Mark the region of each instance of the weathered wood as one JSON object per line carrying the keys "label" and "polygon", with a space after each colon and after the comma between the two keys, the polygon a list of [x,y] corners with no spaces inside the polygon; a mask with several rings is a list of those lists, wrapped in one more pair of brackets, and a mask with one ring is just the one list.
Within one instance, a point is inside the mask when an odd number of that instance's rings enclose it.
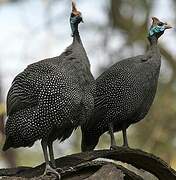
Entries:
{"label": "weathered wood", "polygon": [[121,170],[122,170],[122,171],[125,175],[125,180],[145,180],[143,178],[135,173],[124,167],[120,165],[116,165],[117,168]]}
{"label": "weathered wood", "polygon": [[[119,149],[113,150],[100,150],[82,153],[75,154],[63,157],[60,158],[56,160],[56,164],[58,168],[62,168],[66,171],[64,172],[61,173],[63,177],[64,178],[68,179],[70,178],[66,175],[70,175],[73,176],[73,174],[82,173],[82,176],[84,173],[84,178],[86,178],[86,173],[88,177],[93,174],[97,171],[103,166],[99,164],[93,166],[92,160],[94,160],[98,158],[104,158],[111,159],[124,162],[130,164],[139,169],[143,169],[151,173],[157,177],[161,180],[167,180],[165,179],[174,180],[176,179],[176,172],[162,160],[159,158],[149,153],[144,152],[140,150],[134,149],[130,149],[122,147],[117,148]],[[13,169],[0,170],[0,176],[11,176],[30,177],[39,176],[43,173],[45,165],[43,164],[33,168],[22,168],[11,171]],[[125,175],[126,173],[126,179],[132,180],[136,179],[141,180],[142,178],[134,174],[133,178],[129,173],[125,172],[124,166],[120,168],[116,167],[122,170]],[[67,171],[71,168],[69,167],[73,167],[73,171]],[[89,164],[89,166],[87,165],[85,164]]]}
{"label": "weathered wood", "polygon": [[[91,177],[91,180],[95,179],[99,179],[101,178],[97,178],[101,175],[103,176],[104,179],[108,179],[107,177],[111,178],[112,179],[119,174],[119,171],[124,173],[125,179],[123,180],[142,180],[144,179],[129,170],[123,167],[113,163],[105,161],[90,161],[92,162],[88,162],[80,164],[74,167],[74,169],[65,169],[65,171],[61,173],[62,175],[62,180],[82,180]],[[55,179],[55,176],[38,176],[40,177],[31,178],[29,179],[42,180]],[[27,178],[16,177],[12,176],[14,177],[4,177],[3,180],[7,180],[11,179],[18,180],[23,180]],[[101,174],[101,170],[99,174],[99,169],[103,168],[105,166],[106,171],[105,175]],[[109,171],[110,175],[107,176],[107,175]],[[15,172],[14,169],[10,169],[13,171]],[[117,171],[114,170],[115,167]],[[91,176],[94,175],[95,173],[95,176]],[[105,172],[104,169],[103,172]],[[108,168],[109,166],[109,170]],[[18,172],[17,170],[16,172]]]}
{"label": "weathered wood", "polygon": [[108,180],[106,179],[111,180],[124,180],[124,176],[125,176],[121,170],[117,169],[115,165],[109,164],[107,165],[105,165],[99,170],[91,176],[88,178],[84,180]]}
{"label": "weathered wood", "polygon": [[130,164],[139,169],[142,169],[147,171],[154,175],[161,180],[165,180],[167,179],[172,180],[176,180],[176,171],[171,168],[167,163],[152,154],[136,149],[132,149],[121,147],[117,148],[119,149],[113,150],[100,150],[83,153],[67,156],[68,160],[68,161],[67,160],[63,162],[61,158],[59,161],[57,159],[57,163],[58,167],[63,165],[64,162],[64,166],[67,166],[67,161],[68,163],[68,164],[74,166],[76,162],[78,164],[86,161],[90,161],[99,158],[104,158],[111,159],[124,162]]}
{"label": "weathered wood", "polygon": [[79,174],[79,177],[84,174],[84,178],[83,179],[85,178],[85,173],[87,176],[88,172],[90,177],[91,174],[93,174],[100,169],[100,168],[105,166],[106,165],[110,165],[114,167],[115,167],[123,172],[125,176],[125,180],[142,180],[144,179],[133,172],[127,169],[122,166],[109,162],[105,161],[92,161],[88,162],[82,163],[76,166],[72,166],[74,167],[72,170],[68,169],[68,172],[66,168],[64,173],[62,173],[62,176],[65,180],[65,177],[68,177],[68,180],[71,176],[73,179],[73,172],[76,172],[76,174]]}

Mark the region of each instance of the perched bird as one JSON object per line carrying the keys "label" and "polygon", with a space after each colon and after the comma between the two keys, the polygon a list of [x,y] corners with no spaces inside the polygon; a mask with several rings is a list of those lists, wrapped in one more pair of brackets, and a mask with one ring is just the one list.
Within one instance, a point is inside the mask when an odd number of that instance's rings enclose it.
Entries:
{"label": "perched bird", "polygon": [[152,18],[153,22],[149,30],[148,39],[150,43],[150,47],[148,51],[145,55],[141,55],[123,60],[118,62],[111,67],[96,79],[96,85],[95,111],[92,118],[86,126],[82,126],[82,142],[81,146],[83,151],[93,150],[97,144],[101,135],[109,130],[109,132],[111,139],[111,148],[116,147],[116,144],[114,136],[114,132],[122,130],[123,136],[124,146],[128,146],[127,136],[126,131],[128,127],[132,124],[137,122],[141,120],[145,117],[149,110],[152,104],[156,92],[158,79],[160,70],[161,60],[160,53],[157,44],[158,38],[163,34],[165,30],[172,28],[166,23],[164,23],[155,17]]}
{"label": "perched bird", "polygon": [[[45,173],[50,172],[54,173],[59,176],[59,173],[54,169],[55,167],[54,157],[52,144],[54,140],[59,139],[61,142],[70,136],[74,129],[88,121],[94,108],[95,81],[90,70],[90,64],[79,34],[78,25],[83,20],[80,12],[77,10],[74,2],[72,2],[72,11],[70,19],[70,23],[72,31],[73,43],[60,56],[39,61],[30,65],[22,72],[16,76],[8,93],[7,100],[7,113],[8,117],[5,129],[6,135],[6,140],[3,149],[5,151],[11,147],[16,148],[21,147],[32,146],[36,140],[41,140],[46,166]],[[48,146],[52,168],[49,164],[49,160],[47,150]]]}

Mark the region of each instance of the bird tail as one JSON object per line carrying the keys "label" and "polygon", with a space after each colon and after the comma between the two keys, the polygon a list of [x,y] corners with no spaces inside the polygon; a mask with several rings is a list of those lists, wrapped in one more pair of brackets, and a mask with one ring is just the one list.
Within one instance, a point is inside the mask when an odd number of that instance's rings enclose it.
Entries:
{"label": "bird tail", "polygon": [[82,136],[81,147],[82,152],[90,151],[94,150],[95,147],[98,143],[100,135],[99,137],[99,135],[91,134],[90,132],[86,132],[85,129],[81,128],[82,132]]}
{"label": "bird tail", "polygon": [[6,140],[2,149],[4,151],[8,150],[11,146],[11,140],[9,135],[8,137],[7,135]]}
{"label": "bird tail", "polygon": [[71,127],[67,129],[66,130],[63,134],[63,135],[60,140],[60,142],[62,142],[71,136],[72,133],[74,129],[75,128]]}

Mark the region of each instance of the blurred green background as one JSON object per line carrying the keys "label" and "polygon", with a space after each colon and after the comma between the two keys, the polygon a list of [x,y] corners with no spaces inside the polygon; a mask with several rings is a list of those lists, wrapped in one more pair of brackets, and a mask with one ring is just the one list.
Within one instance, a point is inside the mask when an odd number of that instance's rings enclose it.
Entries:
{"label": "blurred green background", "polygon": [[[9,87],[13,78],[29,64],[41,59],[58,55],[71,43],[71,33],[68,21],[70,12],[70,0],[0,0],[0,92],[0,119],[1,123],[0,128],[1,133],[0,138],[0,145],[3,146],[4,138],[3,123],[5,120],[5,112],[4,108],[6,95]],[[148,45],[147,38],[147,31],[151,22],[151,17],[156,16],[162,20],[166,21],[175,27],[176,21],[176,0],[108,0],[93,0],[85,1],[77,0],[78,9],[82,11],[85,23],[80,25],[80,31],[83,43],[87,51],[92,67],[92,71],[95,77],[96,77],[104,71],[110,66],[121,59],[137,55],[142,54],[147,50]],[[160,157],[169,163],[172,167],[176,169],[176,81],[176,31],[173,29],[164,34],[159,41],[159,44],[162,55],[162,65],[158,89],[155,100],[149,113],[145,119],[137,124],[133,125],[128,129],[129,143],[132,148],[139,148],[145,151],[150,152]],[[4,153],[0,152],[0,167],[8,167],[17,165],[30,166],[34,166],[43,162],[43,158],[41,148],[38,142],[31,148],[22,148]],[[78,129],[67,141],[61,144],[55,141],[55,151],[56,157],[81,151],[80,150],[80,130]],[[109,148],[109,137],[106,133],[102,137],[97,148]],[[122,141],[121,133],[117,133],[116,138],[120,145]]]}

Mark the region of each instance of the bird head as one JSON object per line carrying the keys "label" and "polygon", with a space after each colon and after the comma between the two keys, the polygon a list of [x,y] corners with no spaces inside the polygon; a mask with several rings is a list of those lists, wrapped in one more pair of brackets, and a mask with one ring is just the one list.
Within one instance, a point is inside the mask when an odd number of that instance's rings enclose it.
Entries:
{"label": "bird head", "polygon": [[81,12],[77,10],[75,2],[72,0],[72,12],[70,18],[70,22],[73,35],[74,34],[78,27],[78,24],[81,22],[83,22],[83,20]]}
{"label": "bird head", "polygon": [[158,18],[154,17],[152,17],[152,24],[149,31],[149,38],[154,37],[158,38],[157,39],[163,34],[166,29],[168,29],[172,28],[171,26],[164,22],[161,22]]}

